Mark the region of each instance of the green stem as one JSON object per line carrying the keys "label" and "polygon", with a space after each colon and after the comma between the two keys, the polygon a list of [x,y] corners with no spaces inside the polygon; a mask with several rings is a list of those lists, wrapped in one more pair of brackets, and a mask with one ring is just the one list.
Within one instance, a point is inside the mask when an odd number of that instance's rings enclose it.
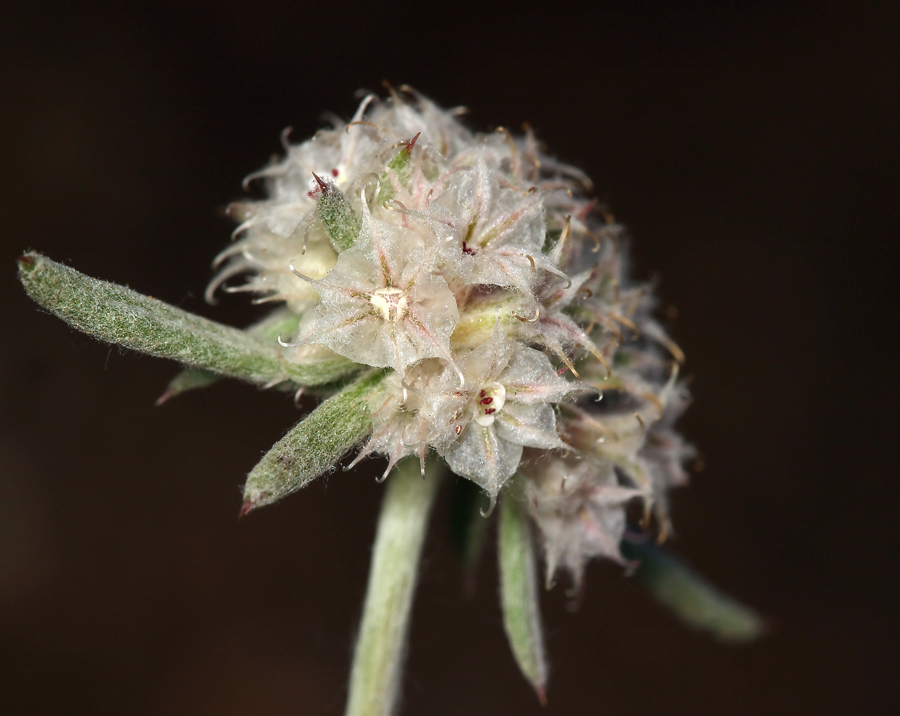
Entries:
{"label": "green stem", "polygon": [[397,705],[413,594],[416,584],[419,560],[427,530],[428,519],[437,491],[442,463],[435,461],[428,462],[424,479],[420,475],[418,459],[409,458],[400,462],[389,478],[380,513],[362,619],[351,671],[349,697],[344,716],[388,716],[394,713]]}

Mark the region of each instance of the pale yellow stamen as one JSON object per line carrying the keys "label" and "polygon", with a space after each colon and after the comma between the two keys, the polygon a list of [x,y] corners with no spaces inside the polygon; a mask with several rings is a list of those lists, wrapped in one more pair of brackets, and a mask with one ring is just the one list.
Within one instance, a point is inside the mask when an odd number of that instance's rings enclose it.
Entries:
{"label": "pale yellow stamen", "polygon": [[405,317],[408,306],[408,299],[405,293],[401,289],[395,288],[383,288],[375,291],[370,297],[370,302],[384,321],[399,322]]}

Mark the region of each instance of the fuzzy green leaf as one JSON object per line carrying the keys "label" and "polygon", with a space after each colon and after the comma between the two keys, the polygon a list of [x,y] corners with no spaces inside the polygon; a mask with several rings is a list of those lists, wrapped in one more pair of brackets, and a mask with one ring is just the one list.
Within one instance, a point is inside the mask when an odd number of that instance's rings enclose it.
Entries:
{"label": "fuzzy green leaf", "polygon": [[764,620],[757,612],[720,591],[678,558],[651,541],[642,543],[622,542],[621,549],[623,556],[627,559],[640,561],[634,578],[684,623],[691,628],[707,632],[720,641],[734,643],[749,642],[761,636],[765,630]]}
{"label": "fuzzy green leaf", "polygon": [[[300,316],[287,308],[278,308],[266,317],[244,329],[246,333],[261,341],[271,343],[276,341],[279,336],[289,337],[296,329],[300,321]],[[165,392],[157,401],[158,406],[169,399],[187,391],[207,387],[219,381],[223,377],[208,370],[197,368],[187,368],[174,377],[169,384]]]}
{"label": "fuzzy green leaf", "polygon": [[380,513],[362,619],[351,672],[349,696],[344,716],[389,716],[394,713],[397,704],[409,623],[421,552],[427,532],[428,519],[439,487],[443,463],[437,460],[427,462],[424,479],[420,474],[419,461],[415,458],[407,458],[399,463],[388,479]]}
{"label": "fuzzy green leaf", "polygon": [[169,383],[165,391],[156,401],[157,406],[161,405],[170,399],[185,392],[210,386],[218,382],[223,378],[220,375],[204,369],[198,368],[186,368],[176,375]]}
{"label": "fuzzy green leaf", "polygon": [[272,503],[303,487],[335,465],[345,453],[362,440],[372,429],[368,400],[380,385],[385,373],[373,371],[362,376],[339,393],[325,400],[277,442],[249,474],[244,489],[242,515],[253,509]]}
{"label": "fuzzy green leaf", "polygon": [[508,494],[501,502],[498,537],[501,599],[505,630],[515,658],[523,674],[534,687],[542,704],[546,702],[545,692],[547,677],[547,669],[539,605],[538,582],[533,540],[526,512],[514,497]]}
{"label": "fuzzy green leaf", "polygon": [[284,360],[275,346],[265,343],[242,331],[187,312],[119,285],[91,278],[32,251],[19,259],[19,278],[31,298],[69,324],[99,340],[159,357],[170,358],[189,366],[263,385],[284,380],[313,385],[331,382],[355,369],[355,364],[341,357],[311,364],[296,364]]}

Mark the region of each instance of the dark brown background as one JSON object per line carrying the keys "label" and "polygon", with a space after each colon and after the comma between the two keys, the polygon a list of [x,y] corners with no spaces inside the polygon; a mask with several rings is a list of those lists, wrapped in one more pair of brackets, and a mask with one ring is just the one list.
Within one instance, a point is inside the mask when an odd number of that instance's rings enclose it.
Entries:
{"label": "dark brown background", "polygon": [[533,10],[487,3],[469,6],[242,2],[87,4],[79,11],[43,3],[3,7],[0,34],[2,188],[0,450],[0,712],[12,714],[340,714],[381,486],[371,479],[379,464],[331,477],[239,523],[240,484],[259,456],[300,416],[287,397],[231,383],[153,407],[175,366],[95,344],[29,304],[15,279],[14,257],[27,248],[222,321],[243,325],[256,315],[239,296],[209,308],[201,300],[211,261],[232,230],[219,209],[241,194],[240,180],[279,150],[278,133],[290,123],[299,139],[314,132],[324,109],[351,115],[357,88],[408,82],[445,105],[466,104],[476,129],[530,121],[554,152],[584,168],[634,237],[634,275],[662,274],[661,297],[680,312],[671,330],[686,352],[696,400],[682,427],[705,455],[707,468],[673,499],[678,549],[712,580],[772,618],[776,631],[757,645],[729,649],[683,629],[610,565],[591,567],[583,609],[570,615],[560,587],[543,602],[553,672],[546,712],[517,673],[502,634],[492,556],[482,566],[476,599],[464,601],[440,512],[428,543],[405,684],[406,715],[886,713],[897,706],[894,573],[898,555],[895,367],[898,165],[898,18],[894,3],[871,3],[858,10],[822,1],[812,13],[761,6],[660,4],[579,11],[554,2]]}

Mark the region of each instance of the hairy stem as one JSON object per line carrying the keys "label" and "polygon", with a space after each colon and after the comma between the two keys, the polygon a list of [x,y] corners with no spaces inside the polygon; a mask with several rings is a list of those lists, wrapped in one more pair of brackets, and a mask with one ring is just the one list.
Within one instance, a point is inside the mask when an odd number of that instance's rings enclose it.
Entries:
{"label": "hairy stem", "polygon": [[410,458],[400,462],[389,478],[380,513],[362,619],[351,672],[349,698],[344,716],[388,716],[394,713],[397,705],[414,589],[416,585],[419,560],[427,530],[428,519],[437,491],[443,464],[437,461],[428,461],[425,478],[421,477],[417,458]]}

